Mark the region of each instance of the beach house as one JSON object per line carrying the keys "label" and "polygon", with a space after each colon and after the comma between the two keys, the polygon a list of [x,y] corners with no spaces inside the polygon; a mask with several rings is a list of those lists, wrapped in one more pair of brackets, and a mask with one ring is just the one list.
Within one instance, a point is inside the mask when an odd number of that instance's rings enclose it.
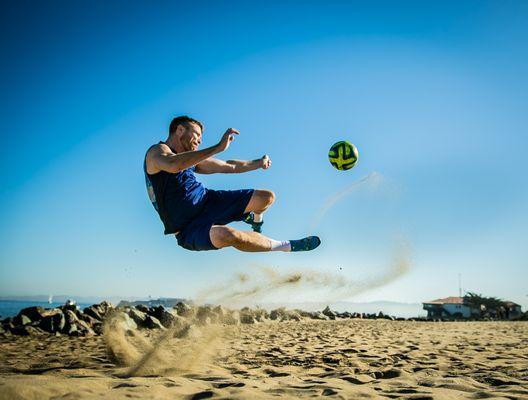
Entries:
{"label": "beach house", "polygon": [[515,319],[522,315],[521,305],[510,301],[504,301],[494,298],[488,298],[470,293],[463,297],[454,296],[434,300],[423,303],[423,307],[427,312],[427,318],[432,319],[465,319],[470,318]]}
{"label": "beach house", "polygon": [[504,303],[505,311],[505,315],[507,319],[513,319],[518,317],[521,316],[522,312],[521,305],[518,304],[510,301],[505,301]]}
{"label": "beach house", "polygon": [[427,312],[427,318],[436,319],[436,318],[443,319],[451,319],[470,318],[473,314],[478,314],[481,310],[474,310],[464,302],[464,297],[453,297],[448,297],[434,300],[423,303],[423,307]]}

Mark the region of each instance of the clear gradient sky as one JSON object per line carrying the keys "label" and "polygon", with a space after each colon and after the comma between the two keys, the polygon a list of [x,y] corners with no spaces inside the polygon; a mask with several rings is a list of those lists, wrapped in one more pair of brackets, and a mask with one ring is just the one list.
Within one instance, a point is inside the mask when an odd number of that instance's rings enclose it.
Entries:
{"label": "clear gradient sky", "polygon": [[[3,4],[1,16],[1,170],[3,183],[0,198],[0,295],[67,294],[102,296],[194,296],[198,290],[260,264],[286,271],[307,268],[342,274],[350,280],[383,273],[390,258],[391,238],[403,234],[412,246],[413,266],[408,274],[391,284],[349,300],[386,300],[417,302],[457,294],[459,272],[465,289],[512,300],[528,308],[528,180],[525,160],[528,147],[528,1],[384,1],[150,2],[15,1]],[[149,145],[165,138],[170,118],[185,113],[205,122],[204,146],[214,145],[228,126],[242,131],[222,158],[254,159],[268,153],[274,162],[270,170],[238,175],[200,176],[205,185],[212,188],[272,188],[278,199],[266,217],[265,232],[276,239],[296,238],[309,233],[320,234],[324,244],[312,254],[245,254],[232,250],[194,253],[177,247],[173,236],[164,236],[162,226],[147,198],[142,171],[143,154]],[[380,190],[360,188],[330,210],[315,232],[309,232],[310,222],[327,197],[375,170],[386,183]],[[337,140],[350,140],[360,149],[360,163],[350,172],[332,170],[326,157],[329,146]],[[307,291],[292,295],[297,300],[317,300]]]}

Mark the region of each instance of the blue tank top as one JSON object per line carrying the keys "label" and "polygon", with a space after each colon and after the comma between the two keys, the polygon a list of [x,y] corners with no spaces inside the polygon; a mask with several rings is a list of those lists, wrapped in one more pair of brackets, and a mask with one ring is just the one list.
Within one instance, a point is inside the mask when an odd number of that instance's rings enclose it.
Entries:
{"label": "blue tank top", "polygon": [[155,174],[148,174],[146,166],[146,154],[143,167],[148,195],[154,207],[158,213],[165,229],[165,234],[172,234],[181,230],[203,211],[207,191],[201,183],[197,181],[194,172],[195,166],[176,173],[170,173],[165,171],[161,171]]}

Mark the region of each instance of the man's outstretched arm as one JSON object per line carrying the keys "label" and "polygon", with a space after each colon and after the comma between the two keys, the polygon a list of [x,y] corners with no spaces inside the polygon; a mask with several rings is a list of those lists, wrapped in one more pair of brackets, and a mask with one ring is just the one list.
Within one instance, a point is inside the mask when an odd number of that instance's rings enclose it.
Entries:
{"label": "man's outstretched arm", "polygon": [[238,134],[237,130],[231,128],[226,131],[217,145],[200,150],[177,153],[173,153],[167,145],[163,144],[152,149],[147,156],[147,168],[149,173],[156,173],[160,171],[166,171],[171,173],[175,173],[193,166],[210,157],[227,149],[234,138],[234,134]]}
{"label": "man's outstretched arm", "polygon": [[212,157],[205,160],[196,165],[196,172],[203,174],[224,173],[241,173],[251,171],[262,168],[263,169],[268,169],[271,165],[271,159],[266,155],[261,158],[249,161],[243,160],[229,160],[225,161],[213,158]]}

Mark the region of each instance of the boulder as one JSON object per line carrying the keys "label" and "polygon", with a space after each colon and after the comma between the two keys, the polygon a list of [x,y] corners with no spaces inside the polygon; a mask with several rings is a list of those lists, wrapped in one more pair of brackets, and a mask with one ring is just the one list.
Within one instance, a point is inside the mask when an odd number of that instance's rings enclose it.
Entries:
{"label": "boulder", "polygon": [[215,322],[222,324],[232,325],[236,325],[240,323],[238,312],[231,310],[227,309],[220,305],[215,307],[214,307],[212,311],[215,316]]}
{"label": "boulder", "polygon": [[66,325],[70,325],[76,323],[79,319],[77,315],[74,311],[70,310],[66,310],[64,313],[66,324]]}
{"label": "boulder", "polygon": [[10,332],[15,326],[14,322],[13,324],[13,318],[11,317],[9,317],[0,322],[3,325],[1,325],[5,331]]}
{"label": "boulder", "polygon": [[214,312],[212,307],[208,305],[205,305],[197,307],[195,315],[196,320],[201,324],[208,324],[218,322],[218,315]]}
{"label": "boulder", "polygon": [[52,316],[53,322],[56,329],[56,331],[60,331],[64,328],[65,324],[65,317],[63,313],[56,313],[56,314]]}
{"label": "boulder", "polygon": [[229,310],[227,315],[223,318],[222,323],[229,325],[239,325],[240,323],[240,315],[238,311],[233,311]]}
{"label": "boulder", "polygon": [[76,324],[79,319],[75,313],[71,310],[67,310],[64,312],[64,316],[65,322],[63,330],[62,328],[62,333],[67,333],[65,334],[71,335],[72,333],[73,332],[77,330],[77,326]]}
{"label": "boulder", "polygon": [[179,302],[172,308],[174,308],[179,316],[184,317],[186,318],[191,317],[194,315],[194,309],[189,305],[183,302]]}
{"label": "boulder", "polygon": [[253,324],[258,322],[257,318],[256,320],[255,312],[249,308],[245,307],[240,310],[240,322],[243,324]]}
{"label": "boulder", "polygon": [[331,310],[329,306],[328,306],[321,312],[330,319],[333,320],[335,320],[337,315],[334,311]]}
{"label": "boulder", "polygon": [[83,311],[84,314],[89,316],[99,321],[102,321],[103,319],[103,315],[101,315],[97,306],[98,305],[91,305],[93,306],[86,307]]}
{"label": "boulder", "polygon": [[277,308],[279,309],[275,309],[270,312],[269,317],[272,320],[281,320],[285,314],[285,312],[284,308]]}
{"label": "boulder", "polygon": [[60,309],[64,312],[69,310],[70,311],[77,312],[75,311],[79,310],[79,307],[75,302],[71,301],[67,301],[64,305],[57,307]]}
{"label": "boulder", "polygon": [[178,323],[180,318],[176,312],[172,312],[164,307],[165,306],[160,305],[160,306],[150,308],[148,314],[158,320],[164,327],[169,328],[174,325]]}
{"label": "boulder", "polygon": [[116,311],[118,312],[112,314],[111,323],[114,326],[126,332],[129,331],[133,331],[137,329],[137,325],[129,316],[129,315],[124,312],[120,311]]}
{"label": "boulder", "polygon": [[[71,309],[68,309],[64,312],[65,322],[64,328],[60,331],[71,336],[81,336],[94,334],[90,323],[83,320],[79,318],[77,314]],[[96,321],[95,319],[92,320]]]}
{"label": "boulder", "polygon": [[25,325],[29,325],[32,321],[30,318],[25,315],[21,313],[19,313],[13,320],[14,325],[19,325],[23,326]]}
{"label": "boulder", "polygon": [[266,310],[258,308],[259,309],[254,310],[253,313],[255,317],[255,319],[259,322],[263,322],[269,319],[269,314]]}
{"label": "boulder", "polygon": [[103,334],[103,323],[99,322],[97,322],[92,325],[92,330],[93,330],[95,334],[99,335]]}
{"label": "boulder", "polygon": [[317,320],[327,320],[330,318],[326,315],[322,313],[324,312],[318,311],[316,312],[311,313],[311,318]]}
{"label": "boulder", "polygon": [[301,321],[302,319],[302,317],[298,311],[294,310],[290,310],[287,315],[289,320],[297,321]]}
{"label": "boulder", "polygon": [[165,329],[165,328],[161,322],[155,317],[151,315],[147,315],[146,318],[146,327],[150,329]]}
{"label": "boulder", "polygon": [[77,326],[77,332],[82,336],[91,336],[95,334],[95,333],[90,326],[89,324],[84,321],[80,320],[78,320],[76,324]]}
{"label": "boulder", "polygon": [[102,321],[108,313],[108,312],[114,308],[112,304],[106,301],[104,301],[99,304],[95,304],[85,308],[84,310],[84,314],[88,315],[99,321]]}
{"label": "boulder", "polygon": [[135,306],[135,309],[143,313],[148,313],[149,309],[146,305],[142,304],[139,304]]}
{"label": "boulder", "polygon": [[66,322],[64,314],[59,311],[52,315],[45,316],[40,322],[38,326],[45,331],[51,333],[59,332],[63,330]]}
{"label": "boulder", "polygon": [[100,313],[103,317],[110,311],[114,309],[114,307],[111,303],[107,301],[102,301],[98,306]]}
{"label": "boulder", "polygon": [[216,314],[219,320],[221,320],[228,315],[229,311],[224,307],[222,305],[218,305],[212,309],[212,312]]}
{"label": "boulder", "polygon": [[132,320],[141,328],[145,328],[146,324],[147,314],[138,310],[137,308],[130,308],[127,313]]}
{"label": "boulder", "polygon": [[76,324],[74,323],[70,324],[67,324],[63,332],[64,333],[70,336],[79,336],[78,332],[79,330]]}
{"label": "boulder", "polygon": [[43,318],[46,311],[43,307],[38,306],[35,306],[31,307],[25,308],[20,311],[18,315],[24,315],[30,319],[32,321],[39,321]]}
{"label": "boulder", "polygon": [[87,323],[91,326],[97,324],[102,322],[85,313],[81,311],[77,311],[76,315],[78,318],[79,319],[86,322]]}
{"label": "boulder", "polygon": [[241,313],[240,316],[240,322],[243,324],[254,324],[258,322],[255,317],[254,315],[246,313]]}
{"label": "boulder", "polygon": [[15,335],[24,336],[28,336],[30,335],[30,331],[28,330],[29,326],[24,326],[18,325],[20,326],[15,326],[10,329],[10,332]]}
{"label": "boulder", "polygon": [[311,313],[309,312],[298,309],[296,310],[299,315],[303,318],[311,318]]}

